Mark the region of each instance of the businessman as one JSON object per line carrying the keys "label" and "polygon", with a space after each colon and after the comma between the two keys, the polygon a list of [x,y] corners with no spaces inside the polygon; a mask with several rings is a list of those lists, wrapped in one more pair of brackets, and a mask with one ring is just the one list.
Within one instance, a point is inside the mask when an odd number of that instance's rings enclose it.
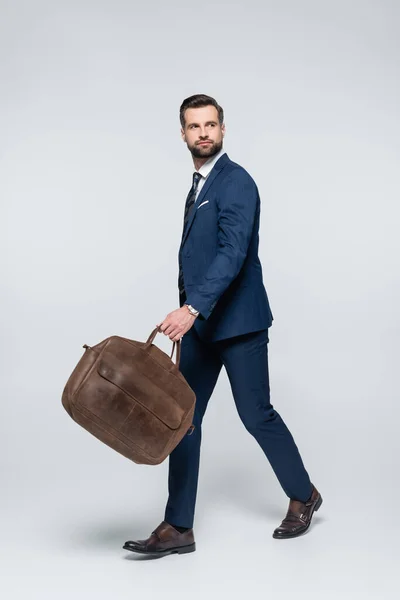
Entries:
{"label": "businessman", "polygon": [[268,362],[268,331],[273,319],[263,281],[262,269],[258,255],[260,208],[260,199],[256,184],[247,171],[229,158],[223,148],[225,130],[223,109],[213,97],[198,94],[185,99],[180,108],[181,136],[192,155],[194,166],[193,181],[185,205],[183,231],[179,254],[179,309],[173,311],[158,325],[159,329],[173,341],[181,340],[180,370],[196,394],[194,426],[169,455],[168,497],[163,520],[147,539],[124,542],[124,548],[136,552],[161,556],[173,553],[186,553],[196,550],[193,527],[199,467],[202,420],[222,367],[226,369],[238,413],[245,427],[254,437],[263,451],[289,500],[289,506],[283,521],[273,532],[274,539],[295,538],[308,530],[313,514],[321,505],[322,497],[310,479],[291,433],[270,401]]}

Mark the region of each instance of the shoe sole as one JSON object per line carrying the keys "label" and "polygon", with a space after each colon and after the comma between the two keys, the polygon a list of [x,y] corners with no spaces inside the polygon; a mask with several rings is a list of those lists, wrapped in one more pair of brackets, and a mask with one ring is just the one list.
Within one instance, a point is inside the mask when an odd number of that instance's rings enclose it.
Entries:
{"label": "shoe sole", "polygon": [[196,550],[196,545],[195,543],[185,546],[170,548],[162,551],[150,552],[124,544],[123,549],[127,550],[141,554],[156,556],[163,556],[171,554],[183,554],[193,552]]}
{"label": "shoe sole", "polygon": [[303,534],[309,529],[314,511],[318,511],[323,501],[322,496],[320,495],[310,515],[310,519],[308,524],[304,529],[297,533],[287,534],[283,535],[283,536],[278,534],[278,535],[273,534],[272,537],[275,539],[284,539],[297,537]]}

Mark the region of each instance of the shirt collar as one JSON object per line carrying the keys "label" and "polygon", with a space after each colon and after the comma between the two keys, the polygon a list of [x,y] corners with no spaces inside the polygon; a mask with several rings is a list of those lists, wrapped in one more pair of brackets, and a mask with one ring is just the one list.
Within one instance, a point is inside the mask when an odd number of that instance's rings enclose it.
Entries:
{"label": "shirt collar", "polygon": [[225,153],[225,151],[222,147],[221,149],[217,154],[213,156],[207,161],[202,165],[198,171],[202,176],[203,178],[207,178],[207,177],[220,157]]}

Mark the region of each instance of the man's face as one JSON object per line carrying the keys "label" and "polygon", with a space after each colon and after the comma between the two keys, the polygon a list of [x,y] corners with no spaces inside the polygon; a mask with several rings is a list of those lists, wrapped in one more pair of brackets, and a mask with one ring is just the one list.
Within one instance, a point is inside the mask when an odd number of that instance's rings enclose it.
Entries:
{"label": "man's face", "polygon": [[190,108],[185,110],[185,127],[181,131],[181,135],[192,155],[197,158],[208,158],[213,156],[221,150],[223,143],[223,139],[225,132],[225,126],[219,124],[217,109],[214,106],[211,105],[199,108]]}

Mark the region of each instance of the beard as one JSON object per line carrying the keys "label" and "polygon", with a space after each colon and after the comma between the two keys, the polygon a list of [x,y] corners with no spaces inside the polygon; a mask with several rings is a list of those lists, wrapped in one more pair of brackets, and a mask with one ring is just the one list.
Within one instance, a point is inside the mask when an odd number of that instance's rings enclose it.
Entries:
{"label": "beard", "polygon": [[223,140],[219,142],[212,142],[212,144],[207,146],[195,145],[191,147],[188,147],[193,157],[198,158],[205,158],[205,157],[209,158],[217,154],[222,148]]}

